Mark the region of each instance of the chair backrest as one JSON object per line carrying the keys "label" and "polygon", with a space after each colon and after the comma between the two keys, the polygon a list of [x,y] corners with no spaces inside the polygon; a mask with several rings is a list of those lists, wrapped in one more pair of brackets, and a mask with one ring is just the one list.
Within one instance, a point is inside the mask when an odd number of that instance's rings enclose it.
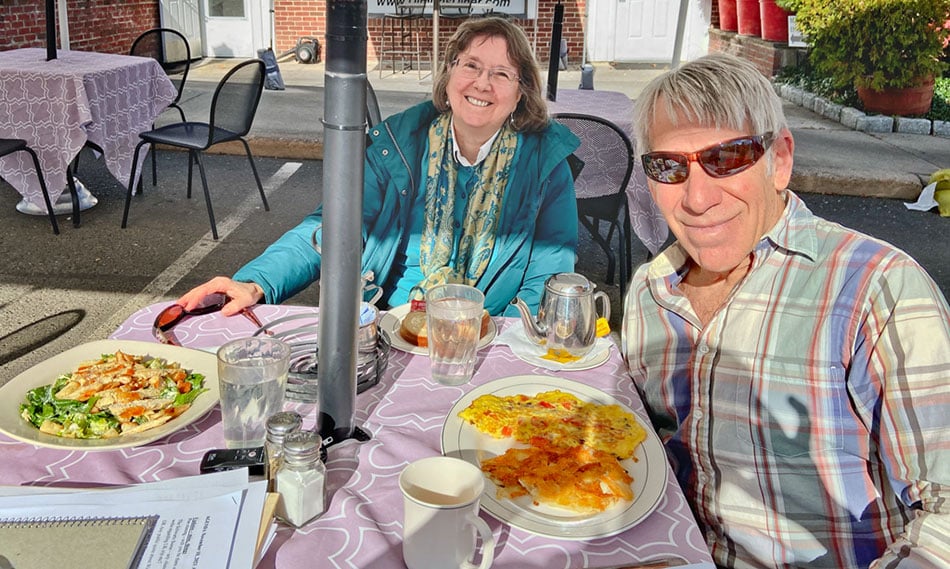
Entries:
{"label": "chair backrest", "polygon": [[634,165],[634,155],[633,146],[627,134],[613,123],[597,116],[573,113],[561,113],[552,115],[552,119],[566,126],[581,140],[579,148],[573,153],[585,164],[574,182],[578,199],[611,195],[624,196]]}
{"label": "chair backrest", "polygon": [[209,145],[226,140],[230,140],[245,136],[251,128],[262,94],[265,76],[265,63],[260,59],[250,59],[235,66],[220,80],[212,98],[209,122],[211,126]]}
{"label": "chair backrest", "polygon": [[371,128],[382,121],[381,114],[377,97],[374,89],[368,80],[366,83],[366,109],[367,113],[366,117],[368,127]]}
{"label": "chair backrest", "polygon": [[130,55],[144,57],[149,57],[158,61],[177,89],[178,94],[174,102],[178,102],[190,68],[191,60],[190,46],[185,36],[176,30],[169,28],[154,28],[144,32],[135,39],[130,50]]}

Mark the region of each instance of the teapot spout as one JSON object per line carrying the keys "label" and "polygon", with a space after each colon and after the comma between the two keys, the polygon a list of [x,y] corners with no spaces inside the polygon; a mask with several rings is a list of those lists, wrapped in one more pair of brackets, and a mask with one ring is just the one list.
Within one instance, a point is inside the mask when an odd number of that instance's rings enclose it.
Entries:
{"label": "teapot spout", "polygon": [[543,325],[539,324],[531,313],[526,303],[516,296],[510,303],[519,310],[524,330],[526,335],[531,341],[540,345],[545,342],[546,332]]}

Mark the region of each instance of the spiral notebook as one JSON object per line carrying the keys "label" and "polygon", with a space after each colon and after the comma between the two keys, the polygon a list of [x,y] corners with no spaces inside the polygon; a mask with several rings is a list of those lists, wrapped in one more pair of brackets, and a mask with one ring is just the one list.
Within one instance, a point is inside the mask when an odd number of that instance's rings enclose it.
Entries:
{"label": "spiral notebook", "polygon": [[49,569],[59,567],[68,567],[72,569],[133,569],[137,567],[145,550],[158,516],[138,516],[133,517],[93,518],[23,519],[0,519],[0,569]]}

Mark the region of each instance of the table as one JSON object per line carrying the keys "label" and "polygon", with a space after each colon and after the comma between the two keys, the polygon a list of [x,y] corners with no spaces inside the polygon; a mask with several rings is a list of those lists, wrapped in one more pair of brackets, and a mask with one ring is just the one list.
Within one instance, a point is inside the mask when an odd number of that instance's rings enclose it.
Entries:
{"label": "table", "polygon": [[[56,202],[67,186],[68,167],[88,140],[102,150],[108,171],[126,188],[132,168],[132,158],[140,133],[150,129],[155,119],[175,98],[177,91],[157,61],[150,58],[59,49],[57,59],[46,61],[46,50],[39,48],[25,48],[0,52],[0,137],[25,139],[38,155],[52,202]],[[0,159],[0,175],[22,194],[25,200],[45,214],[46,210],[39,183],[28,156],[19,153]],[[139,167],[147,154],[141,154]]]}
{"label": "table", "polygon": [[[452,388],[436,384],[430,379],[428,358],[393,350],[381,382],[358,396],[355,423],[373,436],[368,442],[346,441],[330,448],[328,466],[328,487],[331,497],[326,515],[298,530],[282,525],[260,568],[288,568],[312,566],[316,559],[320,567],[401,568],[402,498],[396,481],[402,468],[413,459],[440,454],[441,429],[447,411],[468,389],[500,377],[522,374],[552,375],[575,380],[600,388],[634,409],[647,422],[642,406],[615,347],[607,363],[593,370],[557,373],[532,366],[516,358],[505,346],[493,345],[480,352],[472,384]],[[495,568],[612,567],[671,557],[712,565],[701,534],[671,471],[658,509],[634,527],[613,537],[582,541],[567,541],[536,536],[506,525],[483,513],[497,540]],[[0,436],[0,451],[5,467],[0,472],[1,484],[35,483],[49,485],[78,481],[89,483],[132,483],[194,475],[204,451],[224,445],[218,407],[202,419],[161,441],[140,448],[88,453],[38,448]],[[254,327],[247,319],[208,315],[187,319],[175,328],[175,336],[187,346],[207,348],[253,333]],[[155,317],[168,303],[158,303],[137,311],[117,329],[112,338],[153,341],[150,328]],[[315,313],[314,308],[270,305],[259,305],[253,311],[265,324],[290,314]],[[520,322],[500,317],[494,321],[502,329]],[[313,412],[305,414],[305,428],[313,427]],[[302,412],[302,404],[290,404]]]}
{"label": "table", "polygon": [[[575,113],[592,115],[611,121],[629,136],[634,145],[633,102],[625,93],[610,91],[567,89],[557,89],[557,101],[548,101],[549,113]],[[636,160],[626,191],[631,227],[636,235],[652,254],[656,254],[668,236],[668,226],[655,204],[649,191],[645,174]],[[595,197],[602,194],[595,188],[585,188],[580,182],[575,189],[579,197]],[[598,168],[611,167],[623,167],[623,164],[597,164]]]}

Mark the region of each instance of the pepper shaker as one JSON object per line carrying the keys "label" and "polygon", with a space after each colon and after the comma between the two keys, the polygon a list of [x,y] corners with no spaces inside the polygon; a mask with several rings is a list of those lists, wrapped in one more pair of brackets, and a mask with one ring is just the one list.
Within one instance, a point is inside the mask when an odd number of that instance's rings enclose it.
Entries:
{"label": "pepper shaker", "polygon": [[274,492],[276,474],[282,460],[285,437],[292,432],[298,431],[302,423],[302,417],[297,412],[279,412],[272,415],[267,419],[266,426],[265,454],[268,485],[268,491]]}

